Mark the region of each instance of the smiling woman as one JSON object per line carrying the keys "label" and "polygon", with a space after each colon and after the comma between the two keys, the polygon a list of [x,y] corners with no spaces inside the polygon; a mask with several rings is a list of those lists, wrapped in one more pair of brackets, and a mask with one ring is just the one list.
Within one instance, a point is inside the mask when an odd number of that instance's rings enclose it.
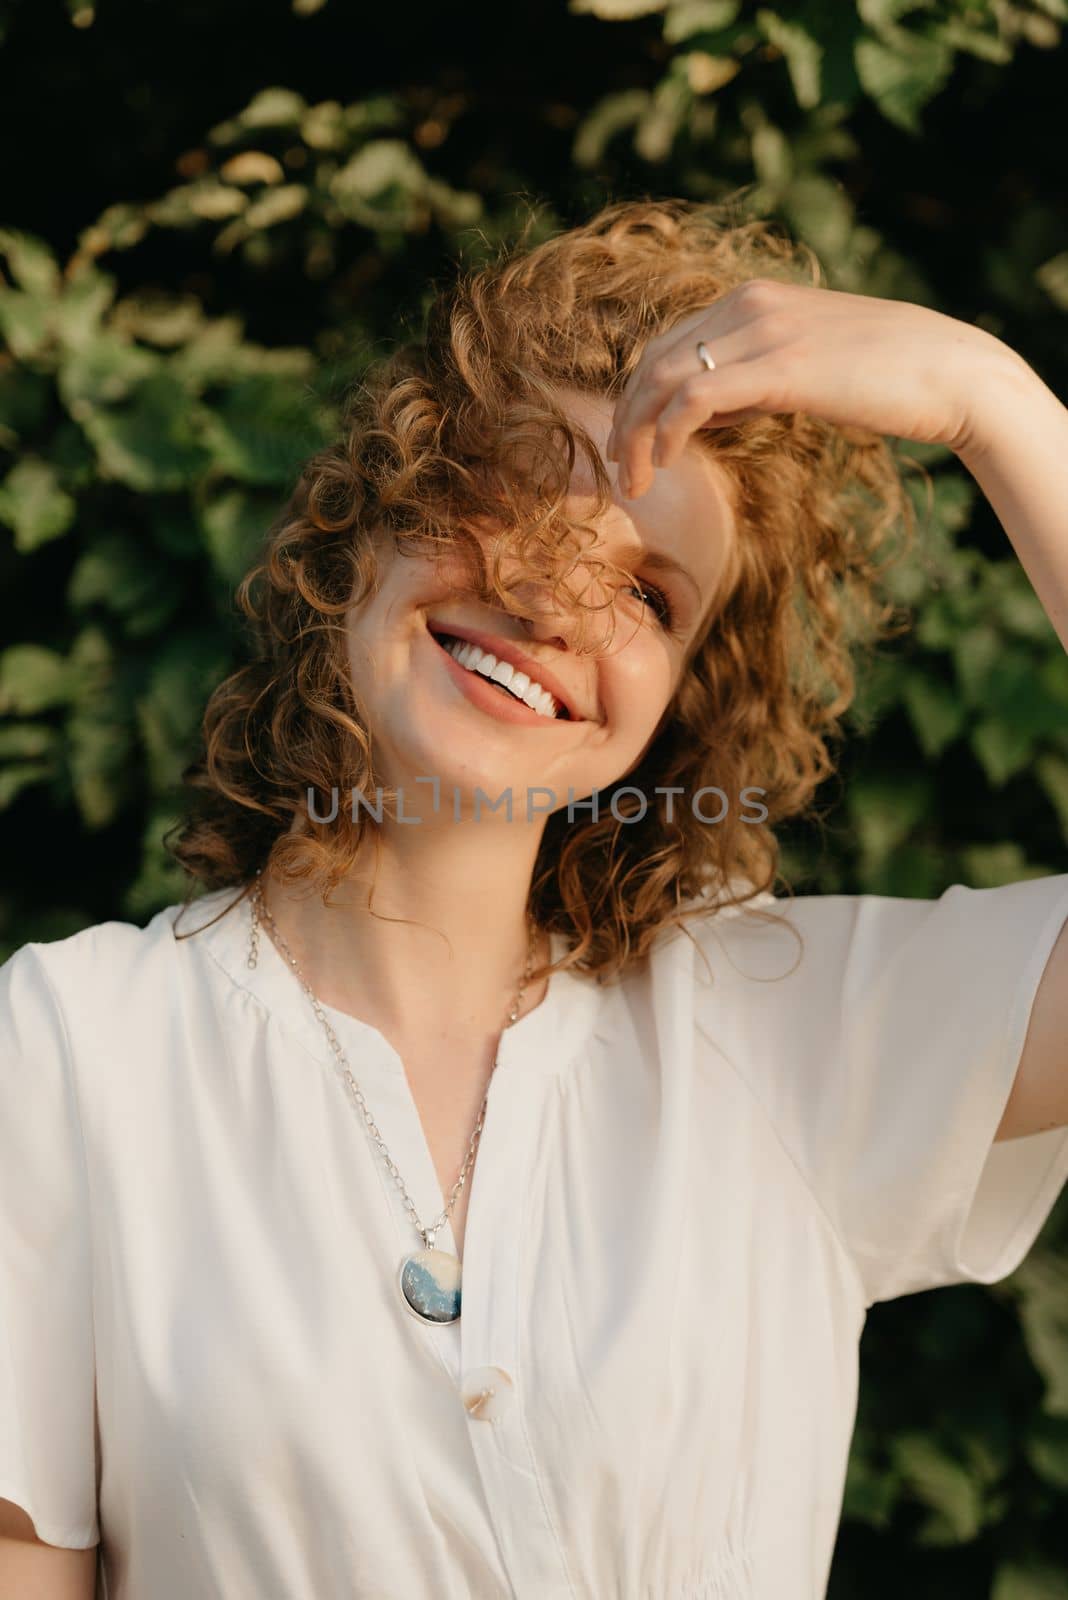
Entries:
{"label": "smiling woman", "polygon": [[[820,1600],[828,1580],[855,1414],[858,1340],[871,1303],[933,1286],[1001,1279],[1023,1259],[1067,1177],[1068,874],[922,900],[839,894],[778,897],[776,825],[810,806],[853,691],[853,653],[900,626],[879,579],[914,530],[887,432],[956,433],[956,391],[893,353],[930,347],[928,313],[823,291],[809,253],[726,206],[621,204],[531,249],[520,246],[438,292],[423,341],[397,351],[354,394],[342,438],[311,461],[238,594],[254,636],[251,657],[212,694],[175,854],[202,893],[138,926],[113,921],[21,950],[0,969],[0,1489],[48,1544],[83,1551],[99,1540],[109,1600],[187,1600],[188,1595],[357,1596]],[[856,330],[831,376],[797,332],[823,317]],[[985,349],[953,329],[939,369],[974,384]],[[874,350],[875,386],[856,382],[860,350]],[[383,803],[325,808],[339,788]],[[1057,586],[1056,559],[1035,563],[1042,585]],[[984,457],[999,504],[1012,496]]]}
{"label": "smiling woman", "polygon": [[[903,626],[876,585],[882,567],[901,553],[914,530],[911,506],[886,439],[799,413],[763,416],[695,438],[642,502],[623,501],[604,456],[616,401],[652,336],[762,272],[797,281],[817,270],[808,251],[760,221],[731,219],[731,209],[667,203],[610,207],[588,224],[456,280],[430,306],[425,340],[386,360],[353,396],[342,440],[310,461],[260,563],[238,591],[263,643],[256,661],[222,685],[207,710],[207,761],[194,778],[206,804],[174,852],[203,883],[248,881],[271,847],[274,874],[336,887],[362,851],[367,821],[340,820],[328,836],[301,822],[292,802],[309,787],[397,785],[402,766],[385,761],[387,737],[415,721],[406,661],[397,660],[396,694],[376,717],[365,697],[385,693],[385,662],[415,644],[429,614],[495,634],[544,642],[537,662],[563,661],[567,686],[589,698],[599,680],[618,686],[626,723],[600,718],[552,749],[528,747],[534,765],[596,748],[604,757],[575,775],[576,796],[604,795],[602,814],[577,827],[560,812],[551,817],[537,852],[532,903],[540,924],[567,935],[570,963],[590,973],[618,972],[626,956],[637,957],[711,880],[743,898],[765,891],[775,879],[775,823],[802,813],[833,766],[829,748],[852,696],[855,650]],[[762,788],[767,823],[744,826],[734,814],[713,830],[657,804],[640,823],[618,820],[606,802],[622,780],[694,792],[712,783],[735,795],[747,784]],[[513,744],[485,754],[489,782],[514,758]],[[416,771],[435,771],[441,751],[423,743]],[[268,770],[248,760],[248,748],[270,750]]]}

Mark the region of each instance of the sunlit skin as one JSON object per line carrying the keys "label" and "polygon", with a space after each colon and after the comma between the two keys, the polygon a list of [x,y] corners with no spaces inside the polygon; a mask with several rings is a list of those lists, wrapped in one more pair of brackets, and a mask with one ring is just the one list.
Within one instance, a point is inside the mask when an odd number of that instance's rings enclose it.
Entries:
{"label": "sunlit skin", "polygon": [[[598,524],[598,553],[662,592],[672,616],[664,618],[660,600],[624,587],[616,594],[617,629],[611,648],[587,655],[574,652],[577,621],[552,605],[547,585],[521,591],[530,612],[525,620],[450,589],[450,578],[429,557],[389,555],[377,594],[349,619],[349,651],[354,689],[368,721],[382,782],[402,788],[407,823],[385,819],[377,835],[376,911],[408,922],[377,922],[365,912],[372,849],[337,894],[338,910],[269,885],[269,899],[284,935],[304,951],[321,999],[377,1024],[401,1052],[430,1015],[440,1040],[487,1039],[506,1014],[525,952],[525,902],[546,814],[527,815],[527,790],[552,788],[561,806],[604,788],[632,769],[654,736],[725,573],[735,532],[728,477],[695,440],[639,503],[629,504],[617,494]],[[517,646],[551,674],[578,715],[571,719],[537,717],[479,679],[471,694],[459,669],[434,640],[427,625],[467,627]],[[561,400],[603,453],[614,415],[611,401],[563,390]],[[571,484],[570,511],[583,516],[591,508],[594,484],[581,453]],[[475,786],[494,800],[510,786],[514,797],[512,820],[485,805],[473,820]],[[441,779],[441,809],[435,815],[431,787],[414,780],[434,775]],[[670,556],[689,576],[655,563]],[[455,821],[453,791],[459,791],[462,821]],[[538,1002],[543,990],[533,989],[523,1010]]]}

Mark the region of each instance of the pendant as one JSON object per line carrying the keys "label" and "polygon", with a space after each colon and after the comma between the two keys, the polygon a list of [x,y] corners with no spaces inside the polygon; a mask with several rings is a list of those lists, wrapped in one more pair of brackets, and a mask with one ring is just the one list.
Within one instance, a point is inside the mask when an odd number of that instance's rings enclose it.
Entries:
{"label": "pendant", "polygon": [[461,1312],[461,1262],[455,1255],[433,1247],[433,1233],[428,1233],[426,1247],[405,1258],[399,1268],[399,1284],[406,1308],[421,1321],[434,1325],[451,1323],[459,1319]]}

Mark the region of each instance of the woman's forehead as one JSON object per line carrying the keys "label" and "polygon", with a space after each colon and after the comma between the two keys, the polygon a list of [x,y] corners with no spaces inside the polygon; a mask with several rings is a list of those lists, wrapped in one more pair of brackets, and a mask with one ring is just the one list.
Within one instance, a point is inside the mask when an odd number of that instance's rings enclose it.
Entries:
{"label": "woman's forehead", "polygon": [[[631,501],[618,490],[616,463],[604,461],[604,447],[613,422],[613,402],[605,397],[564,389],[559,391],[561,404],[571,418],[585,428],[600,452],[613,490],[611,503],[600,519],[590,521],[606,539],[637,554],[640,548],[676,558],[691,574],[703,592],[708,592],[718,584],[736,534],[730,476],[699,443],[689,442],[673,466],[658,470],[647,493]],[[568,497],[568,513],[579,521],[596,503],[596,481],[583,451],[577,454]]]}

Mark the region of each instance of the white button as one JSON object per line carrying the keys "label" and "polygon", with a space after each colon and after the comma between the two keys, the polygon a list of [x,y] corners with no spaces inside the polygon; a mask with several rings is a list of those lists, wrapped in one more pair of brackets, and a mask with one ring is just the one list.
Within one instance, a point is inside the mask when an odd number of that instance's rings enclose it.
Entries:
{"label": "white button", "polygon": [[514,1383],[509,1373],[496,1365],[473,1369],[465,1374],[461,1386],[461,1395],[466,1411],[472,1420],[496,1421],[513,1404],[514,1392]]}

